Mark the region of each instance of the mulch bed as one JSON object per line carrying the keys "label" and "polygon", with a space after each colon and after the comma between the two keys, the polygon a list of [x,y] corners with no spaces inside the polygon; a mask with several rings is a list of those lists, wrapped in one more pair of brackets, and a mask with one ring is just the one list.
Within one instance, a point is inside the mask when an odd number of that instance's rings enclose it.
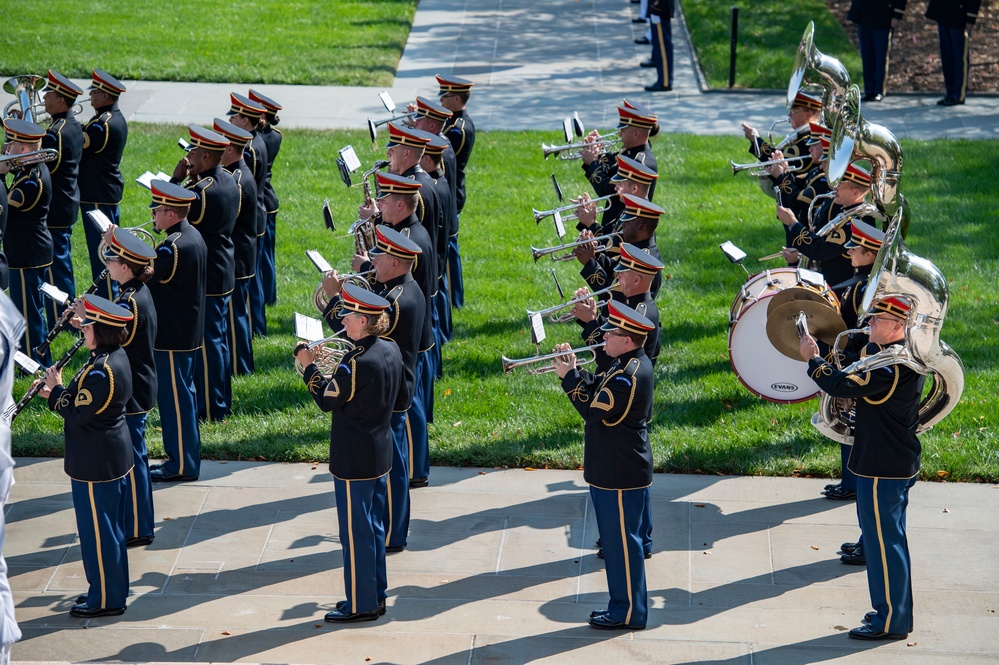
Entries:
{"label": "mulch bed", "polygon": [[[887,87],[889,91],[943,92],[944,87],[940,64],[937,24],[925,18],[927,0],[909,0],[903,21],[893,36]],[[999,92],[999,0],[983,0],[971,39],[971,58],[969,93],[982,92]],[[852,0],[825,0],[830,10],[838,19],[856,46],[857,42],[856,26],[845,19]]]}

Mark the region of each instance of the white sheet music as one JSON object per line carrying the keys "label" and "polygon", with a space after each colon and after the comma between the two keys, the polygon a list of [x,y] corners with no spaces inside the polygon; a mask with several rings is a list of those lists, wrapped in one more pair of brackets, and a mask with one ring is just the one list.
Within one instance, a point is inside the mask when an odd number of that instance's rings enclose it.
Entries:
{"label": "white sheet music", "polygon": [[30,357],[19,351],[15,351],[14,358],[14,363],[26,373],[30,375],[37,374],[41,369],[41,365]]}
{"label": "white sheet music", "polygon": [[88,217],[99,232],[103,235],[112,224],[111,220],[101,211],[98,208],[87,212]]}
{"label": "white sheet music", "polygon": [[316,250],[307,250],[306,253],[307,257],[313,262],[319,272],[324,274],[327,272],[332,271],[332,267],[320,253]]}
{"label": "white sheet music", "polygon": [[57,303],[66,303],[70,298],[69,294],[63,291],[57,287],[47,282],[38,287],[40,292]]}
{"label": "white sheet music", "polygon": [[397,107],[395,103],[390,95],[387,91],[382,91],[378,96],[381,101],[388,112],[394,114]]}
{"label": "white sheet music", "polygon": [[295,311],[295,335],[300,339],[310,342],[318,341],[324,338],[323,333],[322,322],[318,319],[306,316]]}
{"label": "white sheet music", "polygon": [[338,151],[339,155],[351,173],[355,171],[361,166],[360,161],[351,145],[348,145]]}
{"label": "white sheet music", "polygon": [[536,312],[531,314],[530,319],[534,344],[539,344],[546,339],[546,332],[544,326],[542,314]]}

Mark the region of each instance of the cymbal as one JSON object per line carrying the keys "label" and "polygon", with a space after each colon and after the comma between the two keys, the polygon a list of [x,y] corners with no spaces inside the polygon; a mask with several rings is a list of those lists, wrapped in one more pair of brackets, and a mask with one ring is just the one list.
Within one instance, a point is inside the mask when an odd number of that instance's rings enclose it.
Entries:
{"label": "cymbal", "polygon": [[847,329],[841,316],[826,303],[806,299],[788,301],[774,309],[768,315],[766,327],[767,336],[773,347],[786,356],[795,360],[802,360],[800,353],[800,342],[797,331],[796,319],[800,311],[805,313],[810,334],[814,337],[830,345],[834,343],[837,335]]}
{"label": "cymbal", "polygon": [[829,306],[830,304],[828,300],[814,290],[798,287],[791,287],[778,292],[769,299],[767,311],[768,316],[778,307],[788,302],[795,301],[808,301],[821,302]]}

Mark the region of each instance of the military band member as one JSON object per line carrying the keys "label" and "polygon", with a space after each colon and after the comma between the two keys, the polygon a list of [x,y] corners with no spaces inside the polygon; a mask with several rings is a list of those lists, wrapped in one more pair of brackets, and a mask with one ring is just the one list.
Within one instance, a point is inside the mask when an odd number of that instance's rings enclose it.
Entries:
{"label": "military band member", "polygon": [[[822,358],[813,337],[802,336],[800,351],[809,366],[809,375],[822,389],[834,397],[856,397],[855,439],[848,466],[857,476],[857,510],[865,545],[868,585],[873,611],[866,614],[862,625],[849,631],[850,638],[866,640],[905,639],[913,628],[913,602],[911,578],[911,562],[905,529],[909,490],[918,479],[921,448],[916,434],[922,377],[909,367],[898,363],[863,373],[849,373],[837,369]],[[874,304],[869,343],[860,356],[869,356],[891,345],[903,345],[910,305],[902,299],[888,298]]]}
{"label": "military band member", "polygon": [[648,11],[651,28],[652,55],[651,61],[656,70],[657,80],[652,84],[644,86],[645,90],[650,92],[661,91],[671,91],[673,84],[674,57],[671,24],[671,19],[675,14],[675,5],[674,0],[660,0],[662,1],[649,3]]}
{"label": "military band member", "polygon": [[[618,126],[622,147],[618,153],[609,152],[596,145],[589,146],[581,150],[583,168],[586,176],[598,197],[613,194],[615,185],[612,179],[617,171],[617,155],[620,154],[644,165],[653,172],[658,172],[657,163],[649,140],[653,130],[658,131],[657,115],[643,106],[627,103],[618,107],[619,121]],[[594,142],[598,135],[594,129],[583,141],[590,143]],[[654,195],[655,181],[650,186],[649,199]]]}
{"label": "military band member", "polygon": [[[454,148],[457,174],[455,202],[459,218],[467,200],[466,181],[466,169],[475,141],[475,126],[466,108],[474,82],[459,77],[435,75],[439,88],[439,102],[453,114],[443,127],[443,133]],[[447,264],[449,290],[452,306],[459,309],[464,306],[464,294],[462,270],[458,235],[450,237]]]}
{"label": "military band member", "polygon": [[266,205],[264,196],[266,187],[269,160],[266,142],[259,130],[261,119],[265,111],[263,105],[254,102],[248,98],[237,93],[230,93],[230,108],[227,114],[230,122],[237,127],[250,133],[253,140],[245,145],[244,161],[249,166],[257,187],[257,197],[255,201],[266,221]]}
{"label": "military band member", "polygon": [[[418,96],[415,103],[408,106],[415,114],[412,119],[413,128],[443,137],[444,128],[452,116],[452,112],[442,105],[424,97]],[[457,216],[457,203],[456,205],[458,175],[456,158],[454,147],[449,142],[441,154],[441,169],[443,176],[447,179],[451,193],[451,199],[455,204],[455,212]]]}
{"label": "military band member", "polygon": [[73,501],[88,591],[70,610],[71,616],[85,618],[122,615],[125,611],[129,585],[124,509],[126,476],[134,463],[125,413],[132,391],[130,362],[121,345],[133,316],[126,309],[96,295],[84,295],[83,341],[91,353],[86,363],[67,385],[63,385],[61,368],[49,368],[44,379],[49,408],[63,417],[65,442],[64,470],[71,479]]}
{"label": "military band member", "polygon": [[197,197],[195,193],[178,185],[160,180],[153,180],[150,185],[152,200],[150,207],[156,231],[166,233],[166,238],[157,246],[153,277],[148,283],[157,313],[158,327],[154,349],[157,377],[157,398],[162,427],[163,443],[167,457],[166,462],[149,468],[152,482],[197,480],[200,472],[200,436],[195,399],[195,364],[203,343],[206,291],[207,247],[200,233],[187,220],[187,216]]}
{"label": "military band member", "polygon": [[617,171],[611,178],[616,196],[609,200],[598,227],[596,220],[596,203],[588,203],[590,196],[584,192],[577,201],[584,205],[577,209],[577,230],[581,231],[587,229],[594,231],[594,235],[600,235],[612,232],[618,225],[619,218],[624,209],[622,194],[628,194],[638,198],[651,200],[651,187],[658,177],[657,172],[630,158],[619,154],[617,158]]}
{"label": "military band member", "polygon": [[[805,220],[813,199],[830,191],[827,174],[830,139],[831,130],[818,123],[810,123],[810,130],[806,145],[811,162],[807,172],[799,178],[799,172],[789,168],[786,164],[774,164],[765,168],[770,173],[770,180],[774,187],[778,204],[791,209],[797,219]],[[784,157],[780,150],[773,152],[773,159],[778,160]]]}
{"label": "military band member", "polygon": [[232,175],[221,166],[222,155],[229,142],[223,135],[192,124],[189,128],[192,149],[175,167],[171,180],[175,185],[188,177],[185,187],[196,194],[187,219],[200,233],[208,249],[204,325],[204,343],[196,362],[196,387],[198,394],[198,418],[219,421],[227,419],[232,409],[231,379],[232,373],[228,325],[230,300],[235,284],[235,263],[233,242],[231,236],[240,207],[240,190]]}
{"label": "military band member", "polygon": [[[271,98],[251,88],[248,93],[249,98],[265,108],[258,131],[263,138],[267,149],[267,176],[264,189],[264,197],[266,212],[266,231],[262,242],[259,240],[257,282],[265,304],[276,304],[275,242],[276,236],[276,218],[279,207],[279,200],[273,187],[272,178],[273,166],[281,147],[283,136],[277,128],[279,121],[278,113],[283,107]],[[266,323],[263,304],[255,305],[253,309],[254,334],[266,335]]]}
{"label": "military band member", "polygon": [[[430,140],[425,149],[420,165],[432,179],[441,210],[444,224],[438,231],[436,250],[438,281],[438,295],[435,301],[435,305],[440,333],[438,343],[442,345],[450,341],[453,332],[451,307],[446,276],[446,266],[449,237],[457,232],[458,220],[450,186],[445,176],[442,162],[444,153],[451,148],[447,140],[439,134],[429,134]],[[439,365],[437,377],[441,378],[441,369]]]}
{"label": "military band member", "polygon": [[[755,128],[745,123],[741,123],[745,136],[750,142],[749,151],[753,156],[762,161],[772,160],[774,150],[780,148],[784,157],[796,157],[808,154],[805,143],[808,137],[809,124],[813,122],[819,123],[821,119],[822,100],[818,97],[804,92],[798,92],[788,113],[788,117],[792,130],[783,141],[776,146],[771,145],[762,139]],[[809,169],[807,163],[791,170],[803,174]]]}
{"label": "military band member", "polygon": [[[11,169],[11,161],[0,162],[0,178],[10,173],[6,199],[2,202],[7,212],[7,224],[4,234],[4,250],[9,263],[10,297],[26,321],[21,347],[27,353],[45,366],[51,365],[51,353],[48,349],[41,355],[35,353],[34,348],[45,338],[47,330],[43,313],[43,297],[39,289],[53,260],[52,239],[46,223],[52,191],[48,168],[44,162]],[[3,120],[7,144],[4,151],[12,155],[29,153],[40,149],[45,130],[36,124],[20,119],[8,118]]]}
{"label": "military band member", "polygon": [[240,193],[240,208],[231,236],[234,248],[234,287],[229,310],[229,346],[233,376],[251,374],[254,370],[250,300],[254,282],[258,256],[257,243],[266,224],[266,214],[263,207],[255,204],[258,192],[251,168],[246,164],[244,148],[253,140],[251,133],[221,119],[215,118],[213,129],[230,141],[222,156],[222,165],[234,178]]}
{"label": "military band member", "polygon": [[[798,220],[790,209],[781,206],[777,206],[777,217],[786,226],[786,234],[791,240],[783,254],[790,266],[798,263],[798,253],[812,260],[814,270],[821,272],[829,284],[836,285],[853,277],[853,269],[844,247],[850,237],[852,220],[856,218],[873,224],[873,218],[861,215],[859,210],[870,190],[871,178],[869,169],[855,162],[848,167],[841,181],[835,188],[836,196],[831,200],[827,199],[818,207],[810,226]],[[827,223],[838,219],[840,223],[824,237],[817,234]]]}
{"label": "military band member", "polygon": [[889,57],[893,32],[903,18],[907,0],[853,0],[846,18],[856,24],[857,38],[863,66],[864,93],[863,102],[880,102],[887,93],[887,78]]}
{"label": "military band member", "polygon": [[[48,271],[48,282],[69,294],[76,293],[71,254],[72,228],[79,215],[80,199],[78,176],[83,147],[83,131],[72,110],[78,97],[84,91],[63,76],[49,69],[46,86],[43,90],[43,100],[46,112],[51,116],[52,122],[42,141],[42,147],[56,150],[59,158],[47,164],[51,176],[52,196],[47,223],[53,242],[53,261]],[[50,300],[46,305],[48,328],[52,329],[59,317],[56,303]]]}
{"label": "military band member", "polygon": [[[612,302],[608,304],[608,321],[604,328],[605,352],[613,359],[605,371],[595,374],[577,368],[575,354],[557,358],[552,362],[569,400],[584,419],[584,479],[589,485],[603,551],[610,599],[607,608],[591,612],[589,623],[594,628],[610,630],[643,630],[647,624],[648,603],[643,546],[643,521],[652,481],[653,461],[647,430],[647,418],[653,398],[653,368],[643,349],[645,337],[655,329],[651,321],[626,305]],[[563,344],[556,351],[566,351],[570,345]]]}
{"label": "military band member", "polygon": [[6,231],[8,212],[8,192],[4,176],[0,173],[0,290],[6,291],[9,285],[9,272],[8,261],[4,252],[5,245],[4,238]]}
{"label": "military band member", "polygon": [[[90,103],[95,113],[84,127],[83,148],[78,181],[79,185],[81,216],[92,210],[100,210],[117,226],[120,218],[119,205],[122,199],[124,181],[119,167],[127,139],[128,130],[126,121],[118,106],[119,96],[127,90],[119,80],[99,68],[92,71],[92,83],[89,89]],[[90,259],[92,278],[96,281],[104,268],[100,258],[101,235],[92,225],[85,222],[84,226]],[[108,297],[114,292],[109,279],[97,292]]]}
{"label": "military band member", "polygon": [[343,326],[355,347],[346,353],[331,376],[324,376],[314,362],[316,353],[302,342],[295,348],[295,357],[305,368],[303,378],[313,399],[322,411],[333,413],[330,435],[330,471],[333,475],[340,537],[343,550],[343,571],[346,599],[325,615],[326,622],[341,623],[375,620],[385,612],[387,577],[385,561],[385,526],[382,520],[386,510],[387,478],[393,464],[392,409],[403,381],[403,361],[399,348],[393,341],[380,337],[388,327],[388,301],[360,287],[345,285],[341,293]]}
{"label": "military band member", "polygon": [[158,319],[150,290],[144,284],[153,277],[153,263],[157,253],[135,235],[119,227],[112,227],[108,232],[104,256],[111,279],[120,287],[116,303],[130,312],[132,320],[126,327],[126,336],[121,345],[128,358],[131,371],[132,395],[126,406],[125,419],[132,447],[134,465],[126,477],[125,512],[125,534],[127,547],[146,546],[154,540],[154,511],[145,434],[148,413],[156,406],[157,381],[154,346],[158,328]]}

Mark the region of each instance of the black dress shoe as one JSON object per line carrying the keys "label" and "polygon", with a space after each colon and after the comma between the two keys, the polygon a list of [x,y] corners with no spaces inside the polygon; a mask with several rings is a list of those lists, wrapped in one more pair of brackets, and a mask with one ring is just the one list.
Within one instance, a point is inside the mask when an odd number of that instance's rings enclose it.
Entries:
{"label": "black dress shoe", "polygon": [[648,45],[650,44],[650,40],[646,37],[643,36],[638,38],[634,39],[634,43],[640,45]]}
{"label": "black dress shoe", "polygon": [[823,492],[824,496],[829,499],[842,501],[845,500],[856,500],[856,491],[846,489],[841,486]]}
{"label": "black dress shoe", "polygon": [[379,609],[369,612],[348,614],[339,609],[335,609],[324,616],[324,621],[331,623],[347,623],[371,621],[378,619],[381,615]]}
{"label": "black dress shoe", "polygon": [[863,97],[863,101],[868,102],[877,102],[882,101],[883,95],[878,93],[873,94],[868,94]]}
{"label": "black dress shoe", "polygon": [[87,602],[88,596],[85,594],[78,596],[76,600],[76,604],[80,604],[85,603]]}
{"label": "black dress shoe", "polygon": [[635,18],[630,21],[633,23],[637,23],[635,24],[642,23],[647,23],[646,19],[642,18]]}
{"label": "black dress shoe", "polygon": [[189,482],[198,480],[198,476],[194,476],[177,474],[170,474],[164,471],[162,466],[150,469],[150,480],[153,482]]}
{"label": "black dress shoe", "polygon": [[70,611],[71,616],[79,618],[93,618],[109,616],[117,616],[122,615],[125,611],[127,607],[115,608],[89,608],[84,601],[73,606]]}
{"label": "black dress shoe", "polygon": [[865,614],[862,620],[862,624],[871,624],[873,620],[877,615],[877,611],[870,611]]}
{"label": "black dress shoe", "polygon": [[[386,614],[386,605],[385,600],[379,603],[377,612],[379,616]],[[346,607],[347,600],[341,600],[336,603],[335,608],[338,611],[343,612]]]}
{"label": "black dress shoe", "polygon": [[409,485],[410,489],[427,487],[429,484],[429,480],[427,476],[422,478],[414,478],[410,479]]}
{"label": "black dress shoe", "polygon": [[836,488],[841,486],[841,483],[831,483],[833,484],[828,484],[824,486],[824,488],[823,492],[826,491]]}
{"label": "black dress shoe", "polygon": [[845,554],[840,557],[841,562],[847,565],[862,566],[866,565],[866,558],[862,547],[849,554]]}
{"label": "black dress shoe", "polygon": [[908,637],[908,633],[889,633],[875,629],[869,624],[850,630],[848,634],[852,639],[867,640],[900,640]]}
{"label": "black dress shoe", "polygon": [[653,68],[655,67],[655,63],[650,59],[648,60],[641,61],[639,66],[642,68]]}
{"label": "black dress shoe", "polygon": [[598,609],[591,611],[590,616],[589,614],[590,619],[596,618],[597,616],[601,616],[605,615],[610,611],[607,609]]}
{"label": "black dress shoe", "polygon": [[126,540],[126,547],[130,548],[146,546],[150,544],[154,541],[154,535],[149,535],[147,536],[131,537]]}
{"label": "black dress shoe", "polygon": [[386,547],[386,553],[390,554],[393,553],[397,553],[401,552],[405,550],[405,544],[400,546],[396,546]]}
{"label": "black dress shoe", "polygon": [[943,101],[943,105],[946,106],[962,105],[965,103],[964,100],[960,100],[955,98],[947,98]]}
{"label": "black dress shoe", "polygon": [[645,90],[650,92],[663,91],[672,91],[672,86],[656,85],[647,85],[643,87]]}
{"label": "black dress shoe", "polygon": [[850,554],[856,551],[859,547],[863,546],[859,543],[851,543],[847,542],[842,544],[838,553],[841,554]]}
{"label": "black dress shoe", "polygon": [[631,625],[616,621],[607,614],[600,614],[589,619],[589,625],[594,628],[604,630],[642,630],[646,627],[643,625]]}

